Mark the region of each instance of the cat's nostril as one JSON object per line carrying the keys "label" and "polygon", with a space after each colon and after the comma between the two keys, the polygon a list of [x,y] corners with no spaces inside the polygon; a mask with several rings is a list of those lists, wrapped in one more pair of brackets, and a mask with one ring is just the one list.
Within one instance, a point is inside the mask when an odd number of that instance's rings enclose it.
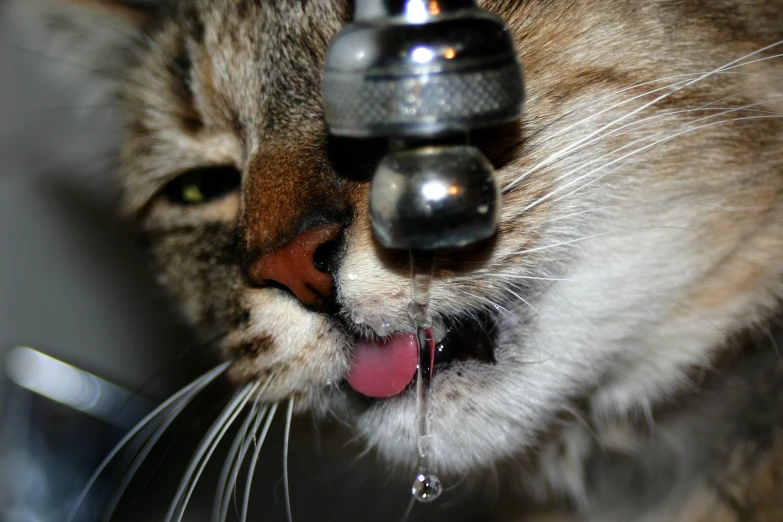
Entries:
{"label": "cat's nostril", "polygon": [[320,305],[331,295],[333,283],[328,270],[330,262],[336,252],[336,240],[342,228],[340,225],[334,223],[311,228],[300,234],[287,244],[273,251],[260,256],[250,264],[247,270],[249,279],[256,284],[276,283],[286,287],[304,304],[308,306]]}
{"label": "cat's nostril", "polygon": [[332,240],[318,247],[314,253],[313,258],[314,265],[316,269],[322,272],[333,272],[334,267],[333,266],[339,250],[339,241]]}

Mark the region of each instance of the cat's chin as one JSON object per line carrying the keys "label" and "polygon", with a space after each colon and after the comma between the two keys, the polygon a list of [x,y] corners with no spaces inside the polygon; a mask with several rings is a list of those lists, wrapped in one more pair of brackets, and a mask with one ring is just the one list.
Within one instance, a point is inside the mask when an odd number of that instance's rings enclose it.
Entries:
{"label": "cat's chin", "polygon": [[[475,313],[470,320],[445,319],[440,325],[446,327],[437,336],[432,395],[433,456],[432,463],[444,476],[480,468],[497,457],[496,451],[500,447],[492,441],[486,411],[479,411],[476,401],[476,386],[488,387],[507,374],[495,357],[496,344],[503,335],[504,321],[491,313]],[[417,465],[416,398],[417,377],[414,373],[409,383],[399,393],[384,397],[372,397],[355,390],[348,379],[343,380],[332,404],[335,410],[343,411],[362,439],[385,460],[395,466],[406,468]],[[454,422],[463,422],[467,431],[477,430],[481,435],[463,437]],[[507,353],[508,346],[500,349]],[[476,442],[485,448],[476,447]]]}

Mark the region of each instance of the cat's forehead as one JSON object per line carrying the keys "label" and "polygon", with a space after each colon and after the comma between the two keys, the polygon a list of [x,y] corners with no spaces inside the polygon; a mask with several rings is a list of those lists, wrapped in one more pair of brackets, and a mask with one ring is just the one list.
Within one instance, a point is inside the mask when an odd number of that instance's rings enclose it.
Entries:
{"label": "cat's forehead", "polygon": [[264,45],[272,44],[275,49],[281,50],[289,44],[299,44],[320,39],[325,32],[331,34],[334,28],[343,26],[351,16],[348,1],[269,0],[179,0],[168,13],[167,21],[183,30],[182,34],[202,43],[226,37],[237,41],[252,42]]}
{"label": "cat's forehead", "polygon": [[[248,121],[255,116],[263,118],[264,127],[278,128],[282,121],[290,121],[319,99],[320,87],[320,73],[326,48],[331,37],[345,24],[348,14],[338,3],[294,0],[274,1],[229,0],[220,2],[202,1],[198,3],[183,2],[178,9],[181,14],[170,18],[179,54],[187,53],[191,69],[188,79],[193,89],[202,95],[201,104],[226,104],[236,117],[249,119],[245,124],[260,123]],[[313,114],[300,114],[309,118]]]}

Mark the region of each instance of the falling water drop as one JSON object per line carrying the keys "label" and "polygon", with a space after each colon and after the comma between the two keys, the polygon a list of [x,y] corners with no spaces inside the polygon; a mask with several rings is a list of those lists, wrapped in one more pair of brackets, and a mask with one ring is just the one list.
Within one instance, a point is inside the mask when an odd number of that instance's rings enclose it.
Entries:
{"label": "falling water drop", "polygon": [[412,493],[415,499],[421,502],[431,502],[437,499],[442,492],[442,485],[438,477],[423,470],[423,471],[416,475],[412,489]]}
{"label": "falling water drop", "polygon": [[411,270],[412,298],[408,308],[408,315],[416,329],[419,357],[416,386],[416,423],[419,466],[412,488],[413,497],[420,502],[432,502],[443,492],[440,480],[428,470],[428,462],[431,439],[431,384],[434,373],[434,365],[435,345],[432,319],[428,311],[429,297],[434,261],[434,253],[419,253],[415,255],[411,252]]}
{"label": "falling water drop", "polygon": [[378,327],[374,328],[375,333],[380,337],[384,337],[388,336],[391,331],[391,325],[388,323],[381,323]]}

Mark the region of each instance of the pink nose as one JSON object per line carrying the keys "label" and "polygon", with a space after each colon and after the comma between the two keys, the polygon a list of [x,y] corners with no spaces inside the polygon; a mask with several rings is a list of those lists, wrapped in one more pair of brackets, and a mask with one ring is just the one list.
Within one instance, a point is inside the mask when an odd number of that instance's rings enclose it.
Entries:
{"label": "pink nose", "polygon": [[251,264],[248,270],[248,275],[251,281],[258,284],[262,284],[266,281],[274,281],[285,286],[304,304],[308,306],[316,305],[332,294],[332,278],[327,272],[319,270],[316,266],[314,258],[317,249],[325,244],[335,240],[341,231],[341,226],[333,223],[319,226],[309,229],[295,237],[292,241],[272,252],[262,255]]}

